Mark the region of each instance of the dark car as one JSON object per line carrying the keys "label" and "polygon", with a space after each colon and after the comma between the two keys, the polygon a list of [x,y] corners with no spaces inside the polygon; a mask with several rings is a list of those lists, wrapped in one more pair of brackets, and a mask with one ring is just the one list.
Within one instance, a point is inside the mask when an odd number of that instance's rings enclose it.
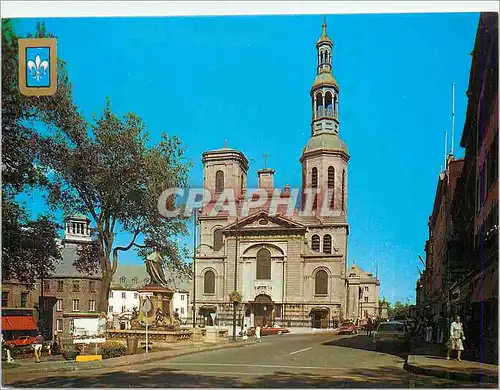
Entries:
{"label": "dark car", "polygon": [[389,350],[391,351],[401,349],[408,349],[410,341],[410,336],[407,327],[403,322],[395,321],[388,322],[381,322],[373,336],[373,341],[375,345],[375,351],[382,351]]}
{"label": "dark car", "polygon": [[351,321],[344,321],[339,328],[339,334],[357,334],[358,332],[358,327]]}

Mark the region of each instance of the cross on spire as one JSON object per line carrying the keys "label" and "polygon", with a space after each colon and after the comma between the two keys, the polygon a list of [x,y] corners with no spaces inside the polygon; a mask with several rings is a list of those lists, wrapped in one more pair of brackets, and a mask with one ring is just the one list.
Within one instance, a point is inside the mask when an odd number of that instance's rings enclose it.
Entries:
{"label": "cross on spire", "polygon": [[224,141],[224,148],[227,148],[228,146],[228,142],[227,137]]}
{"label": "cross on spire", "polygon": [[272,155],[265,153],[261,156],[264,158],[264,168],[267,168],[267,159]]}

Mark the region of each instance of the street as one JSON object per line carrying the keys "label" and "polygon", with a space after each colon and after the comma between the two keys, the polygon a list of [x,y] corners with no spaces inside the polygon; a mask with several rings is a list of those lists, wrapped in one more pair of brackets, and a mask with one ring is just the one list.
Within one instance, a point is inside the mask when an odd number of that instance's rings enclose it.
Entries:
{"label": "street", "polygon": [[15,377],[4,371],[4,385],[19,387],[288,387],[447,387],[472,386],[468,384],[408,373],[403,368],[404,359],[400,356],[374,352],[371,341],[366,335],[342,336],[327,333],[272,336],[264,337],[261,344],[255,344],[249,340],[249,345],[242,348],[219,350],[188,355],[148,364],[97,370],[25,375],[21,378]]}

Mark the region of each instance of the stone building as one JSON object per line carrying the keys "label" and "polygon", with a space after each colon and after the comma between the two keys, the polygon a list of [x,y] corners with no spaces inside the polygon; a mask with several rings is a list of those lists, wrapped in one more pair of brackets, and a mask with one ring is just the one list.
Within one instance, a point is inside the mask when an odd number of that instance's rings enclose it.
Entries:
{"label": "stone building", "polygon": [[45,299],[52,299],[53,307],[48,308],[53,315],[52,324],[53,334],[64,340],[71,338],[75,318],[96,318],[101,315],[98,308],[101,285],[100,273],[90,276],[77,270],[73,264],[78,257],[78,249],[80,245],[91,242],[90,229],[90,219],[83,216],[71,216],[65,219],[65,234],[61,242],[61,251],[62,259],[56,265],[54,273],[43,280],[43,295]]}
{"label": "stone building", "polygon": [[[335,322],[348,317],[346,295],[347,238],[349,230],[347,219],[347,186],[349,153],[339,134],[339,86],[332,74],[332,42],[328,36],[324,22],[322,34],[316,44],[318,61],[316,76],[310,92],[312,109],[311,136],[304,147],[300,161],[302,168],[302,191],[300,205],[295,209],[293,194],[289,187],[277,190],[274,186],[274,170],[267,167],[258,171],[258,192],[270,195],[267,201],[245,213],[245,199],[255,199],[247,187],[248,160],[243,152],[226,147],[204,152],[202,158],[205,189],[213,195],[211,201],[203,206],[199,215],[199,244],[196,250],[195,283],[196,289],[195,299],[196,313],[203,318],[205,323],[212,324],[214,314],[220,324],[232,322],[233,306],[229,295],[236,290],[241,296],[237,314],[240,322],[248,325],[277,323],[292,326],[330,327]],[[234,193],[235,213],[229,212],[220,200],[228,193]],[[331,212],[323,213],[325,207]]]}
{"label": "stone building", "polygon": [[380,283],[378,279],[374,277],[372,273],[367,273],[353,263],[348,270],[348,278],[347,303],[346,310],[350,319],[359,319],[362,323],[369,317],[375,318],[381,316],[379,309],[379,295]]}

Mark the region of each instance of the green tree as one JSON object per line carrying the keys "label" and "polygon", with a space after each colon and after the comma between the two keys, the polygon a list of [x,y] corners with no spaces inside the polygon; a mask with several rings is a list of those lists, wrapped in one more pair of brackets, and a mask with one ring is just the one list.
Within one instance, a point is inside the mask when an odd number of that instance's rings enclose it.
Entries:
{"label": "green tree", "polygon": [[[58,128],[57,132],[40,140],[40,159],[43,166],[52,171],[47,187],[49,193],[48,202],[54,208],[61,208],[66,214],[82,213],[91,217],[94,222],[94,244],[81,248],[77,268],[90,272],[100,270],[102,274],[102,289],[99,305],[100,310],[107,310],[110,283],[118,265],[119,252],[135,249],[143,257],[155,249],[168,261],[168,265],[186,273],[190,272],[182,253],[171,237],[186,233],[186,219],[182,217],[167,219],[158,212],[158,202],[164,190],[175,187],[186,187],[190,164],[184,160],[184,152],[179,139],[164,133],[160,142],[152,146],[142,120],[132,112],[120,118],[113,113],[108,99],[102,116],[91,125],[73,128]],[[117,232],[128,232],[132,238],[126,246],[116,245]]]}
{"label": "green tree", "polygon": [[[52,127],[64,127],[69,129],[82,119],[72,102],[71,87],[64,62],[58,60],[58,83],[57,92],[54,96],[42,97],[28,97],[20,94],[18,84],[18,37],[14,30],[12,20],[2,19],[2,26],[2,280],[15,279],[31,285],[41,274],[45,275],[53,270],[53,263],[61,257],[56,243],[57,233],[57,225],[46,216],[42,216],[35,221],[30,221],[24,206],[15,200],[17,195],[44,184],[46,180],[46,173],[37,162],[38,139],[35,123],[39,122]],[[49,37],[45,25],[38,23],[34,37]]]}

